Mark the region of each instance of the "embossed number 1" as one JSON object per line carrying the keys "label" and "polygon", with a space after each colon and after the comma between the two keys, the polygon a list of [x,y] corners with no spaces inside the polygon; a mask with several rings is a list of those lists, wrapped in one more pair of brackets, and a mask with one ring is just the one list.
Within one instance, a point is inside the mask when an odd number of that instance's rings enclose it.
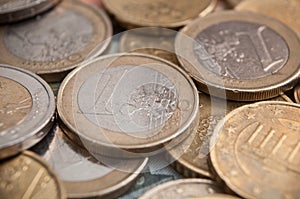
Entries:
{"label": "embossed number 1", "polygon": [[283,62],[283,59],[275,60],[272,58],[266,44],[262,32],[267,28],[264,26],[260,26],[259,28],[255,30],[255,29],[248,32],[241,32],[237,33],[238,36],[243,35],[247,35],[251,40],[255,48],[257,53],[260,57],[261,58],[260,62],[262,63],[263,69],[266,73],[268,71],[275,66]]}

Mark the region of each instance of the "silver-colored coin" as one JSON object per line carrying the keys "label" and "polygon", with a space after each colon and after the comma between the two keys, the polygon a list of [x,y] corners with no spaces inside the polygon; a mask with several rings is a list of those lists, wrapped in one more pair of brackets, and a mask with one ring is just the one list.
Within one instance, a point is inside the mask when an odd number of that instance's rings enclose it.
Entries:
{"label": "silver-colored coin", "polygon": [[0,23],[5,23],[14,22],[28,18],[39,14],[51,8],[61,1],[59,0],[1,0],[0,3]]}
{"label": "silver-colored coin", "polygon": [[63,122],[71,131],[79,136],[89,150],[106,155],[117,157],[124,157],[125,154],[129,156],[147,153],[150,155],[157,153],[164,149],[166,144],[173,140],[176,137],[180,137],[186,132],[190,132],[197,126],[199,113],[198,110],[198,96],[195,86],[189,77],[181,70],[173,64],[157,57],[141,54],[133,54],[115,54],[98,58],[78,68],[68,75],[61,86],[58,95],[58,110],[59,116]]}
{"label": "silver-colored coin", "polygon": [[32,146],[42,139],[51,128],[53,121],[53,115],[55,111],[55,102],[53,93],[50,88],[46,83],[46,82],[36,75],[28,71],[21,69],[5,65],[0,65],[0,119],[0,159],[8,157]]}
{"label": "silver-colored coin", "polygon": [[67,192],[67,196],[70,198],[104,197],[116,197],[128,190],[134,183],[136,179],[146,166],[148,158],[133,160],[118,160],[118,164],[115,164],[115,167],[109,167],[101,163],[101,157],[94,158],[86,149],[77,145],[67,137],[57,124],[42,141],[35,146],[32,150],[37,152],[39,154],[48,162],[55,172],[59,175],[62,180]]}
{"label": "silver-colored coin", "polygon": [[76,0],[65,0],[54,9],[38,17],[15,24],[0,27],[0,58],[0,63],[3,63],[24,68],[42,76],[47,82],[60,82],[68,72],[79,64],[100,54],[107,48],[110,42],[110,37],[112,33],[111,23],[104,11],[96,8],[85,3]]}

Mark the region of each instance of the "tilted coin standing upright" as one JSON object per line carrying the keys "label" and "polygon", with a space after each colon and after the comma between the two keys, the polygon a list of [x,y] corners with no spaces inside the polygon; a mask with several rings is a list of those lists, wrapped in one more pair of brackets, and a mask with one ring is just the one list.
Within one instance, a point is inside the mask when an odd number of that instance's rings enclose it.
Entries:
{"label": "tilted coin standing upright", "polygon": [[65,191],[60,181],[55,174],[43,160],[37,155],[29,151],[25,151],[19,155],[5,160],[5,161],[0,162],[0,177],[1,181],[0,186],[0,194],[1,198],[46,198],[61,199],[65,199],[66,197]]}
{"label": "tilted coin standing upright", "polygon": [[173,138],[183,135],[188,134],[194,130],[198,124],[198,105],[199,101],[197,91],[195,85],[186,73],[173,64],[162,59],[156,57],[143,54],[135,54],[115,54],[98,58],[78,68],[68,75],[61,85],[58,95],[57,108],[60,119],[64,123],[66,127],[79,136],[82,142],[88,150],[92,153],[100,154],[112,157],[121,157],[125,158],[139,154],[146,156],[158,153],[166,146],[164,144],[171,142]]}
{"label": "tilted coin standing upright", "polygon": [[171,198],[169,199],[178,198],[195,198],[217,193],[224,193],[224,190],[219,185],[214,182],[210,180],[204,179],[181,179],[179,180],[171,181],[160,185],[148,191],[143,195],[139,198],[142,199],[158,199],[162,198],[166,199]]}
{"label": "tilted coin standing upright", "polygon": [[187,1],[175,0],[171,1],[161,0],[154,0],[150,1],[146,0],[142,0],[138,1],[134,0],[103,0],[104,7],[112,14],[122,23],[126,26],[130,28],[147,26],[151,26],[171,28],[177,28],[186,25],[190,20],[199,16],[199,15],[203,16],[213,11],[217,3],[217,0],[193,0]]}
{"label": "tilted coin standing upright", "polygon": [[300,105],[293,103],[270,101],[265,102],[260,102],[243,106],[229,113],[222,122],[216,128],[214,137],[216,142],[213,149],[210,154],[210,159],[214,169],[219,177],[224,180],[228,187],[238,194],[246,198],[297,198],[300,194],[300,186],[299,182],[300,174],[299,166],[300,162]]}
{"label": "tilted coin standing upright", "polygon": [[66,190],[68,198],[85,198],[98,197],[113,198],[117,197],[129,189],[134,183],[145,167],[148,159],[144,158],[137,160],[117,160],[118,164],[113,167],[106,166],[97,159],[92,156],[86,149],[80,147],[71,141],[57,125],[43,140],[31,149],[43,157],[53,169],[60,177]]}
{"label": "tilted coin standing upright", "polygon": [[32,0],[2,0],[0,3],[0,24],[3,23],[7,23],[14,22],[28,18],[40,14],[45,11],[53,7],[61,1],[59,0],[44,0],[40,1]]}
{"label": "tilted coin standing upright", "polygon": [[[182,67],[196,80],[199,89],[210,94],[217,95],[225,90],[227,99],[241,101],[252,101],[261,100],[274,97],[287,90],[292,89],[300,73],[299,67],[300,63],[300,44],[296,34],[284,25],[273,19],[257,14],[248,12],[226,11],[212,14],[195,20],[182,29],[181,34],[178,34],[175,43],[175,50]],[[213,90],[216,94],[209,91]]]}
{"label": "tilted coin standing upright", "polygon": [[53,92],[46,82],[36,75],[31,72],[18,68],[4,65],[0,65],[0,119],[0,159],[8,157],[32,146],[42,139],[49,131],[53,123],[53,117],[55,110],[55,104]]}
{"label": "tilted coin standing upright", "polygon": [[105,12],[87,4],[76,0],[65,0],[60,4],[49,12],[32,19],[15,24],[0,27],[0,63],[3,63],[27,69],[40,75],[48,82],[61,81],[66,74],[80,63],[86,60],[97,56],[103,52],[109,44],[112,33],[111,24]]}

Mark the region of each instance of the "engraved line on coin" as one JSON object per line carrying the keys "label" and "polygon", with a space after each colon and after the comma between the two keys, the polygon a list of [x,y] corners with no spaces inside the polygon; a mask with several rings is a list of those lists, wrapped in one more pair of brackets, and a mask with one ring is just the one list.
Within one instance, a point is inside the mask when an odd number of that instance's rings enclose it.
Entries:
{"label": "engraved line on coin", "polygon": [[41,168],[40,168],[34,178],[31,183],[28,187],[28,188],[22,198],[23,199],[27,199],[31,198],[31,196],[37,184],[43,173],[43,169]]}

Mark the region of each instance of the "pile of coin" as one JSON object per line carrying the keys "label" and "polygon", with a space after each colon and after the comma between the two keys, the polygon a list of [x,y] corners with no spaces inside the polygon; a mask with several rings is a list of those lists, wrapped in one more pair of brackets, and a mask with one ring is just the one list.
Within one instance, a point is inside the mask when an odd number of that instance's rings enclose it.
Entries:
{"label": "pile of coin", "polygon": [[193,0],[189,1],[139,0],[5,0],[0,3],[0,198],[212,198],[299,198],[300,194],[300,27],[299,21],[300,5],[299,0]]}

